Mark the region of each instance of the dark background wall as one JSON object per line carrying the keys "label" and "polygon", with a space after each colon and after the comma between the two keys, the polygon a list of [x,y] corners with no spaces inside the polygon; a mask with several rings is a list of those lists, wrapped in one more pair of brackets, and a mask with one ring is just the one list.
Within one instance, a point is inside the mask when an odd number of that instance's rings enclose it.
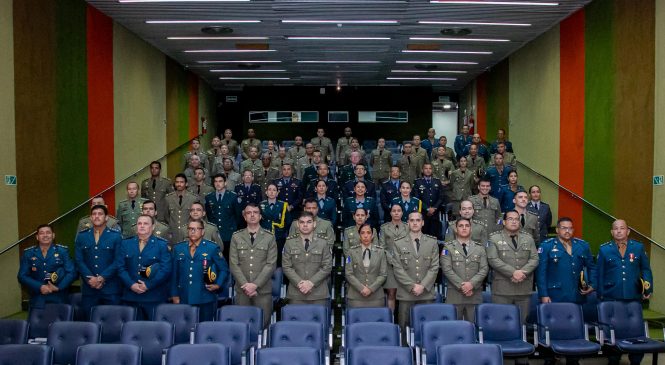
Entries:
{"label": "dark background wall", "polygon": [[[382,136],[388,139],[410,139],[413,134],[426,135],[427,129],[431,126],[432,110],[432,102],[437,101],[440,94],[432,92],[431,88],[409,87],[344,87],[339,92],[333,87],[325,87],[325,94],[320,94],[320,87],[247,87],[241,91],[220,93],[218,111],[218,131],[222,132],[226,128],[232,128],[235,139],[239,141],[245,137],[247,128],[254,128],[260,140],[291,140],[296,135],[302,135],[305,141],[315,136],[317,128],[325,128],[327,136],[336,142],[337,138],[343,135],[343,128],[352,127],[353,135],[361,139],[377,139]],[[319,111],[319,123],[248,123],[249,111]],[[408,111],[409,123],[358,123],[358,111]],[[327,111],[349,111],[349,123],[327,123]],[[237,103],[227,103],[224,98],[228,95],[238,96]],[[449,94],[451,101],[458,101],[458,94]]]}

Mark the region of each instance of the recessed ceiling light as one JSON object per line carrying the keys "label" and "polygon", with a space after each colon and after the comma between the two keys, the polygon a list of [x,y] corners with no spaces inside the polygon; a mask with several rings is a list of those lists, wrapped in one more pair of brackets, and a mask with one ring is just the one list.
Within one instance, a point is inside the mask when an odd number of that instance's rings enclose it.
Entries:
{"label": "recessed ceiling light", "polygon": [[447,25],[471,25],[494,26],[519,26],[526,27],[531,26],[531,24],[525,23],[507,23],[485,22],[466,22],[444,21],[418,21],[419,24]]}
{"label": "recessed ceiling light", "polygon": [[220,77],[217,79],[222,80],[288,80],[291,78],[287,77]]}
{"label": "recessed ceiling light", "polygon": [[281,20],[282,23],[299,24],[343,24],[366,25],[372,25],[395,24],[399,24],[399,22],[395,20],[297,20]]}
{"label": "recessed ceiling light", "polygon": [[217,64],[238,63],[245,63],[249,64],[260,63],[280,63],[283,61],[275,60],[206,60],[202,61],[196,61],[196,63],[201,64]]}
{"label": "recessed ceiling light", "polygon": [[390,80],[421,80],[442,81],[455,81],[458,79],[454,78],[446,78],[426,77],[388,77],[385,79]]}
{"label": "recessed ceiling light", "polygon": [[323,64],[335,64],[337,63],[342,64],[378,64],[382,62],[380,61],[369,61],[347,60],[300,60],[296,62],[298,63],[302,63]]}
{"label": "recessed ceiling light", "polygon": [[257,23],[261,23],[261,20],[146,20],[146,24],[242,24]]}
{"label": "recessed ceiling light", "polygon": [[440,37],[410,37],[409,40],[432,41],[460,41],[465,42],[463,41],[476,42],[508,42],[511,40],[507,39],[481,38],[462,38]]}
{"label": "recessed ceiling light", "polygon": [[471,54],[488,55],[493,54],[493,52],[487,51],[456,51],[436,50],[402,50],[402,53],[414,53],[437,54]]}
{"label": "recessed ceiling light", "polygon": [[395,62],[398,64],[451,64],[472,65],[477,65],[478,63],[479,62],[457,61],[431,61],[423,60],[415,61],[407,60],[403,61],[399,60]]}
{"label": "recessed ceiling light", "polygon": [[266,40],[270,38],[268,37],[207,37],[201,36],[203,37],[167,37],[168,40],[228,40],[232,41],[237,40]]}
{"label": "recessed ceiling light", "polygon": [[359,41],[366,41],[387,40],[391,40],[391,37],[325,37],[303,36],[290,36],[285,38],[289,40],[328,40]]}
{"label": "recessed ceiling light", "polygon": [[557,2],[542,2],[520,1],[493,1],[471,0],[462,1],[460,0],[430,0],[430,3],[449,4],[477,5],[498,5],[521,6],[557,6],[560,4]]}
{"label": "recessed ceiling light", "polygon": [[209,50],[186,50],[183,52],[188,53],[239,53],[260,52],[273,52],[277,50],[271,49],[223,49],[217,50],[211,49]]}
{"label": "recessed ceiling light", "polygon": [[404,70],[394,69],[396,70],[391,70],[391,72],[396,73],[448,73],[459,74],[463,74],[467,73],[467,71],[455,70]]}
{"label": "recessed ceiling light", "polygon": [[228,73],[235,72],[285,72],[288,70],[282,69],[212,69],[209,71],[214,73],[223,72],[230,72]]}

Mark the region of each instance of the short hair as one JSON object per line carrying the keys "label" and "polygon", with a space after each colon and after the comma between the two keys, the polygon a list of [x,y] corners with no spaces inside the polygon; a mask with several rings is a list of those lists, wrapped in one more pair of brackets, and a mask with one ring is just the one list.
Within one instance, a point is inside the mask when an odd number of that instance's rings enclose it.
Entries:
{"label": "short hair", "polygon": [[[154,225],[156,221],[155,218],[149,215],[145,214],[141,214],[137,219],[137,223],[138,221],[138,219],[142,217],[148,217],[150,220],[152,225]],[[144,203],[145,205],[145,202]]]}
{"label": "short hair", "polygon": [[307,218],[312,218],[312,220],[316,220],[315,219],[314,215],[309,212],[305,211],[303,211],[298,219],[299,220],[304,217]]}
{"label": "short hair", "polygon": [[108,208],[104,205],[94,205],[91,209],[91,213],[97,210],[101,209],[104,213],[104,215],[108,215]]}
{"label": "short hair", "polygon": [[45,223],[46,224],[41,224],[37,226],[36,230],[37,232],[42,228],[46,228],[46,227],[50,228],[51,231],[54,232],[53,226],[51,224]]}
{"label": "short hair", "polygon": [[203,209],[205,213],[205,207],[203,203],[199,201],[197,201],[193,202],[190,206],[190,211],[191,209],[191,207],[195,205],[200,205],[202,209],[203,207]]}
{"label": "short hair", "polygon": [[365,227],[369,227],[372,234],[374,233],[372,228],[370,224],[366,222],[362,224],[358,228],[358,234],[360,234],[361,230]]}
{"label": "short hair", "polygon": [[214,175],[212,181],[213,179],[213,183],[216,178],[222,178],[225,182],[227,179],[227,178],[226,174],[222,173],[218,173]]}
{"label": "short hair", "polygon": [[156,161],[152,161],[150,164],[151,167],[154,164],[158,165],[161,170],[162,165],[161,167],[161,162],[154,160]]}
{"label": "short hair", "polygon": [[205,223],[200,219],[190,219],[188,225],[189,228],[189,223],[197,223],[199,224],[201,228],[205,228]]}
{"label": "short hair", "polygon": [[422,221],[423,217],[423,216],[421,212],[417,211],[413,211],[409,213],[408,216],[409,218],[410,216],[410,215],[414,214],[418,214],[420,217]]}
{"label": "short hair", "polygon": [[174,181],[178,178],[183,178],[186,182],[187,180],[187,176],[183,173],[177,173],[174,177]]}
{"label": "short hair", "polygon": [[157,206],[155,202],[155,201],[148,199],[143,202],[141,206],[145,206],[145,204],[153,204],[155,208],[155,210],[157,210]]}
{"label": "short hair", "polygon": [[457,227],[461,221],[466,221],[470,224],[471,224],[471,220],[467,218],[462,217],[458,217],[460,218],[457,218],[455,222],[455,226]]}
{"label": "short hair", "polygon": [[364,163],[363,162],[359,162],[355,165],[354,170],[360,166],[366,169],[366,167]]}
{"label": "short hair", "polygon": [[205,171],[203,167],[199,166],[200,167],[196,167],[194,170],[194,171],[201,170],[205,175]]}
{"label": "short hair", "polygon": [[519,217],[520,215],[520,214],[517,210],[513,209],[509,210],[508,210],[504,212],[503,217],[504,220],[507,219],[508,214],[510,213],[514,213],[518,215]]}
{"label": "short hair", "polygon": [[573,222],[572,218],[566,216],[562,216],[564,217],[560,217],[557,221],[557,224],[555,225],[559,226],[561,222],[568,222],[573,223]]}
{"label": "short hair", "polygon": [[244,209],[243,207],[243,211],[247,208],[249,207],[254,208],[258,208],[260,212],[260,208],[256,203],[250,202],[248,202],[246,206],[245,207]]}
{"label": "short hair", "polygon": [[318,207],[318,205],[317,200],[314,198],[310,198],[312,197],[305,199],[304,203],[302,204],[305,205],[309,203],[313,203],[317,204]]}
{"label": "short hair", "polygon": [[478,182],[478,185],[480,185],[480,183],[486,182],[491,184],[491,180],[490,179],[486,177],[482,177]]}

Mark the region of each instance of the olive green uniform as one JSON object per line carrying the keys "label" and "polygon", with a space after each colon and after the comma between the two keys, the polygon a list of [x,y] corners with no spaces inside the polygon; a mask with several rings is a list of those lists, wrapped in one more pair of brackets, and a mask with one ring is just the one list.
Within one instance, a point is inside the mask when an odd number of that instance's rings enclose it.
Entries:
{"label": "olive green uniform", "polygon": [[167,194],[174,191],[173,185],[170,179],[160,177],[154,178],[149,178],[142,181],[141,186],[141,197],[151,200],[155,202],[157,212],[156,219],[162,221],[164,221],[167,214],[167,206],[165,198]]}
{"label": "olive green uniform", "polygon": [[[328,283],[332,268],[332,254],[327,242],[323,238],[313,235],[308,250],[305,250],[305,244],[304,239],[299,235],[287,237],[284,248],[282,262],[283,273],[289,281],[289,286],[287,292],[287,298],[290,304],[326,304],[330,294]],[[313,287],[309,293],[303,295],[298,289],[298,283],[304,280],[312,281]]]}
{"label": "olive green uniform", "polygon": [[372,168],[372,172],[374,183],[378,185],[381,184],[389,178],[392,165],[392,151],[385,149],[376,149],[371,152],[370,159],[370,165]]}
{"label": "olive green uniform", "polygon": [[393,289],[397,288],[397,282],[395,278],[392,263],[392,259],[394,255],[394,241],[399,238],[406,236],[409,230],[407,225],[400,221],[397,225],[396,225],[391,222],[384,223],[380,228],[379,241],[379,245],[385,249],[388,259],[387,277],[383,287],[386,289]]}
{"label": "olive green uniform", "polygon": [[138,218],[142,213],[142,203],[148,199],[138,197],[134,199],[134,208],[132,208],[132,200],[124,200],[119,203],[116,211],[118,218],[118,223],[121,229],[123,239],[127,238],[132,236],[132,226],[136,223]]}
{"label": "olive green uniform", "polygon": [[[479,242],[473,240],[468,242],[466,248],[466,254],[461,242],[456,240],[446,243],[441,255],[441,266],[448,288],[447,292],[446,303],[455,304],[458,319],[464,319],[475,322],[475,305],[482,303],[482,296],[483,282],[487,275],[489,270],[485,245]],[[462,293],[461,288],[463,282],[470,282],[473,287],[473,295],[467,296]]]}
{"label": "olive green uniform", "polygon": [[[368,249],[369,256],[366,267],[364,257],[365,248],[360,244],[350,248],[346,259],[345,270],[345,276],[347,284],[347,291],[346,295],[349,307],[380,307],[385,306],[385,297],[382,288],[387,276],[387,266],[386,253],[382,247],[372,244]],[[365,287],[369,288],[372,293],[368,296],[364,296],[360,293]]]}

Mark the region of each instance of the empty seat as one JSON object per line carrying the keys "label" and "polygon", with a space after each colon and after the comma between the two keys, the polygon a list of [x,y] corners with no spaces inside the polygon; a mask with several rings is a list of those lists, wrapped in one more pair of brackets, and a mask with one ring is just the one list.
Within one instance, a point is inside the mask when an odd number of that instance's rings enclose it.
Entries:
{"label": "empty seat", "polygon": [[271,325],[269,333],[270,338],[269,347],[303,347],[316,349],[320,351],[320,364],[328,364],[328,358],[327,343],[323,336],[322,325],[317,322],[293,321],[281,321]]}
{"label": "empty seat", "polygon": [[379,364],[384,365],[413,365],[413,358],[411,350],[407,347],[393,346],[360,346],[350,350],[349,357],[349,365],[375,365]]}
{"label": "empty seat", "polygon": [[597,354],[600,350],[600,345],[588,340],[587,329],[583,319],[581,306],[574,303],[543,303],[538,306],[537,311],[539,340],[538,338],[539,345],[549,348],[556,354],[567,356],[575,356],[580,357],[586,355]]}
{"label": "empty seat", "polygon": [[387,307],[379,307],[377,308],[350,308],[346,310],[345,317],[345,324],[351,324],[363,322],[380,322],[393,323],[393,315],[391,310]]}
{"label": "empty seat", "polygon": [[219,365],[230,365],[231,362],[228,348],[220,344],[181,344],[171,347],[168,351],[166,359],[166,365],[198,365],[202,364]]}
{"label": "empty seat", "polygon": [[98,324],[90,322],[73,322],[55,322],[49,328],[47,344],[52,347],[54,351],[53,356],[53,364],[74,364],[76,359],[76,353],[79,346],[99,343],[101,330]]}
{"label": "empty seat", "polygon": [[228,305],[218,309],[217,314],[218,321],[226,321],[246,323],[249,325],[250,331],[250,339],[254,345],[260,348],[263,344],[264,339],[263,318],[263,312],[261,308],[250,306]]}
{"label": "empty seat", "polygon": [[385,147],[389,149],[396,148],[397,148],[397,142],[394,140],[386,140],[385,143]]}
{"label": "empty seat", "polygon": [[308,365],[317,364],[320,360],[320,353],[318,349],[297,347],[282,347],[280,348],[264,348],[257,351],[256,362],[257,365]]}
{"label": "empty seat", "polygon": [[520,313],[519,309],[516,305],[484,303],[477,306],[475,318],[479,333],[479,338],[481,343],[494,344],[501,346],[504,355],[516,357],[527,356],[533,353],[535,350],[534,346],[526,341],[526,328],[520,324]]}
{"label": "empty seat", "polygon": [[158,321],[132,321],[124,324],[122,328],[121,337],[121,343],[126,344],[136,345],[142,348],[142,365],[161,365],[163,351],[173,345],[174,337],[174,326],[170,323]]}
{"label": "empty seat", "polygon": [[141,348],[135,345],[121,344],[89,344],[78,347],[76,358],[76,365],[139,365],[141,364]]}
{"label": "empty seat", "polygon": [[222,321],[224,322],[202,322],[196,325],[194,337],[194,344],[214,343],[221,344],[228,348],[231,358],[231,364],[237,365],[248,363],[248,359],[253,359],[254,355],[254,347],[251,345],[249,325],[247,323]]}
{"label": "empty seat", "polygon": [[362,322],[348,325],[344,328],[344,337],[343,346],[340,351],[341,359],[341,364],[348,364],[353,363],[352,358],[349,351],[360,346],[400,346],[400,337],[399,326],[391,323],[373,322]]}
{"label": "empty seat", "polygon": [[453,344],[445,346],[440,346],[437,350],[437,365],[479,364],[486,365],[503,365],[503,357],[500,346],[492,344]]}
{"label": "empty seat", "polygon": [[412,307],[410,315],[410,322],[411,326],[407,328],[407,337],[410,347],[421,346],[421,335],[422,323],[429,321],[456,320],[456,311],[454,305],[448,304],[435,303],[433,304],[420,304]]}
{"label": "empty seat", "polygon": [[418,359],[420,364],[437,364],[437,348],[440,346],[454,344],[476,344],[476,333],[474,325],[470,322],[461,320],[452,320],[450,321],[438,321],[426,322],[422,324],[422,347],[420,351],[416,351],[416,357],[420,352],[420,356]]}
{"label": "empty seat", "polygon": [[40,338],[46,338],[48,335],[48,330],[50,325],[55,322],[64,321],[72,321],[73,317],[73,310],[71,305],[67,304],[61,304],[49,303],[44,306],[44,308],[31,308],[30,311],[28,320],[29,326],[29,339]]}
{"label": "empty seat", "polygon": [[309,321],[321,323],[324,338],[327,338],[328,347],[332,348],[332,331],[330,327],[330,307],[322,305],[300,304],[293,305],[286,305],[281,310],[281,321]]}
{"label": "empty seat", "polygon": [[0,319],[0,345],[13,344],[23,344],[27,343],[28,337],[28,322],[24,320],[10,319]]}
{"label": "empty seat", "polygon": [[171,323],[174,325],[175,331],[174,343],[190,343],[192,333],[199,320],[198,316],[199,312],[198,308],[187,304],[161,304],[156,307],[154,321],[163,321]]}
{"label": "empty seat", "polygon": [[136,319],[136,310],[134,307],[121,305],[102,305],[98,306],[94,306],[91,311],[90,322],[97,323],[101,326],[101,343],[115,343],[120,341],[121,332],[123,324]]}
{"label": "empty seat", "polygon": [[0,346],[0,365],[51,365],[53,362],[53,349],[51,346],[43,345],[15,344],[6,344]]}

